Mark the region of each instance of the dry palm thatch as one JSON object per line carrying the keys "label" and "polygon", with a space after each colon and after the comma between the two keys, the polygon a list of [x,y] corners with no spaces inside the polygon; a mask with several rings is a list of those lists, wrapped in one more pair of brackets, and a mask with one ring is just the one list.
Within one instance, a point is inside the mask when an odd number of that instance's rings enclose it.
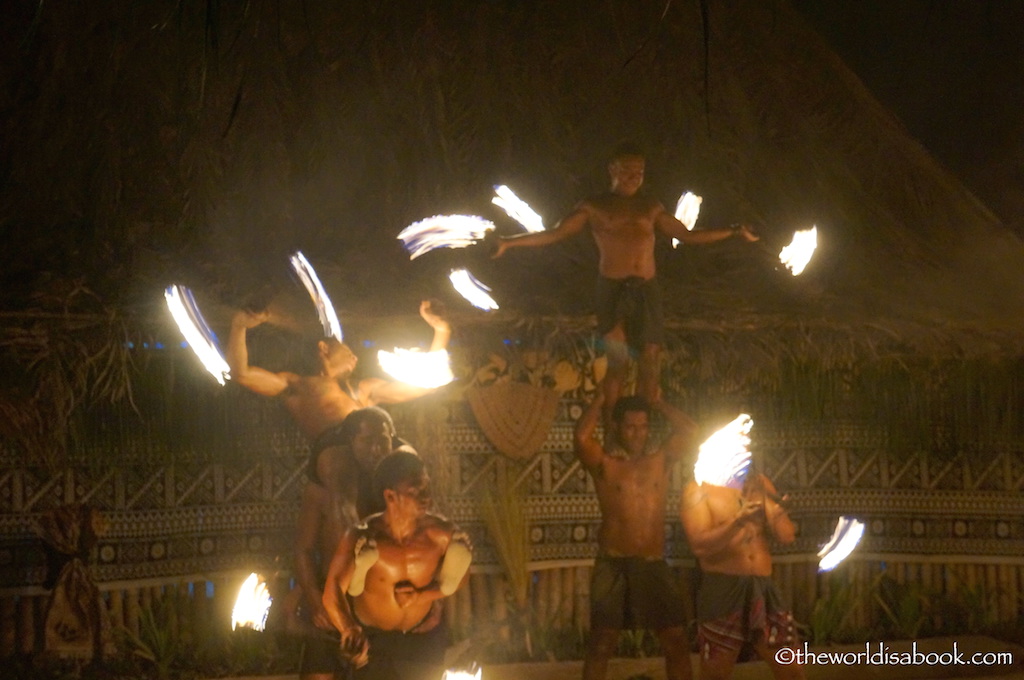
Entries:
{"label": "dry palm thatch", "polygon": [[103,308],[88,289],[77,287],[49,295],[37,295],[25,309],[0,314],[4,320],[0,336],[0,360],[5,365],[6,387],[0,394],[3,429],[0,435],[17,447],[29,462],[54,468],[64,461],[68,446],[75,433],[76,418],[95,404],[131,401],[133,368],[128,333],[123,321],[116,312]]}
{"label": "dry palm thatch", "polygon": [[[507,182],[552,221],[582,195],[602,189],[605,151],[625,136],[647,145],[651,192],[668,202],[688,187],[705,196],[701,224],[756,221],[764,236],[758,245],[658,251],[680,375],[705,389],[738,395],[741,385],[786,395],[785,375],[838,395],[848,375],[891,374],[895,388],[914,372],[977,358],[980,381],[985,357],[1002,360],[1018,351],[1024,291],[1017,273],[1024,248],[888,114],[783,0],[724,3],[491,3],[427,0],[397,10],[379,2],[232,3],[192,0],[139,3],[120,0],[108,3],[46,4],[14,11],[0,29],[6,139],[0,207],[11,276],[47,269],[81,281],[136,329],[153,328],[165,310],[153,298],[170,281],[182,282],[231,306],[289,287],[283,256],[297,247],[313,253],[337,304],[349,315],[389,316],[425,295],[452,296],[443,277],[456,261],[494,286],[504,312],[483,323],[466,310],[465,338],[514,338],[568,356],[586,352],[595,251],[585,237],[550,249],[491,261],[485,247],[436,253],[410,264],[393,237],[409,222],[439,212],[476,212],[495,218],[502,233],[516,229],[489,204],[492,183]],[[813,221],[822,229],[822,249],[807,273],[795,281],[772,262],[792,231]],[[792,397],[794,408],[817,410],[811,397]],[[25,389],[8,404],[37,403]],[[76,399],[53,396],[65,414]],[[29,430],[53,416],[39,410]],[[3,300],[3,308],[19,312],[23,302]],[[25,376],[42,364],[18,363]]]}

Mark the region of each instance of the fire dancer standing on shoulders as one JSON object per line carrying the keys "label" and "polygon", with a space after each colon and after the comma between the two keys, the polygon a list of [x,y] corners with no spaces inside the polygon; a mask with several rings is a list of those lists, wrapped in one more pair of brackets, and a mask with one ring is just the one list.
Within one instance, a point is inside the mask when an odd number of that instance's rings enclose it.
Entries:
{"label": "fire dancer standing on shoulders", "polygon": [[760,474],[747,479],[742,489],[691,482],[684,489],[681,507],[681,520],[692,551],[697,558],[702,571],[697,607],[702,680],[718,680],[730,677],[740,651],[747,643],[769,665],[775,678],[804,678],[803,667],[797,664],[783,665],[776,660],[775,653],[783,647],[795,648],[798,642],[793,617],[782,605],[781,598],[771,581],[772,561],[768,541],[771,536],[785,545],[795,541],[795,527],[770,480]]}
{"label": "fire dancer standing on shoulders", "polygon": [[689,642],[686,632],[685,607],[680,587],[664,559],[666,503],[669,471],[684,449],[691,446],[695,425],[689,417],[660,398],[656,391],[654,407],[666,417],[672,430],[670,437],[657,448],[648,448],[651,407],[639,396],[622,397],[615,405],[612,416],[614,447],[607,449],[593,436],[601,414],[604,393],[602,389],[578,421],[575,432],[575,454],[593,478],[602,517],[598,540],[599,554],[594,565],[591,589],[591,630],[583,671],[583,680],[603,680],[622,629],[649,628],[657,633],[665,656],[667,680],[687,680],[691,677]]}
{"label": "fire dancer standing on shoulders", "polygon": [[472,559],[468,539],[454,524],[428,511],[430,503],[429,479],[421,458],[410,452],[396,452],[386,457],[378,466],[373,478],[386,506],[385,512],[368,517],[365,523],[348,531],[338,547],[330,567],[322,604],[341,635],[340,652],[353,661],[356,680],[435,680],[441,676],[448,634],[442,623],[441,599],[454,593],[463,582]]}
{"label": "fire dancer standing on shoulders", "polygon": [[[368,481],[378,460],[391,451],[395,430],[389,414],[373,405],[399,403],[427,394],[432,390],[394,381],[373,378],[354,381],[352,375],[358,359],[351,348],[332,337],[317,342],[320,374],[304,376],[289,372],[274,372],[249,364],[246,330],[269,321],[268,312],[254,313],[240,310],[233,316],[226,354],[232,380],[263,396],[279,397],[297,425],[310,442],[309,482],[304,487],[295,543],[297,585],[281,603],[288,631],[306,633],[299,677],[303,680],[329,680],[341,671],[330,640],[324,641],[307,629],[309,625],[324,630],[334,630],[321,604],[323,571],[318,564],[329,560],[345,531],[368,509],[370,487]],[[434,304],[424,301],[420,308],[421,317],[435,330],[430,351],[445,349],[451,336],[451,327]]]}
{"label": "fire dancer standing on shoulders", "polygon": [[690,231],[657,200],[640,190],[644,180],[645,157],[637,147],[625,145],[617,150],[608,167],[611,183],[608,192],[582,202],[552,229],[502,238],[493,257],[500,257],[511,248],[544,246],[561,241],[589,228],[599,251],[599,275],[596,294],[598,330],[604,337],[608,359],[608,371],[604,383],[606,409],[611,410],[622,391],[630,350],[638,355],[639,381],[638,392],[653,404],[658,387],[661,348],[664,340],[661,291],[656,278],[654,245],[656,232],[661,232],[686,244],[709,244],[738,235],[748,242],[759,239],[746,226]]}

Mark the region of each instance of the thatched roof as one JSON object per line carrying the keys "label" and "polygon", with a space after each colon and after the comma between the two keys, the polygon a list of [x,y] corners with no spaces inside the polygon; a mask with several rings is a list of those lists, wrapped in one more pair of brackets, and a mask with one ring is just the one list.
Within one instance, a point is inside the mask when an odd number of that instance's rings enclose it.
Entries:
{"label": "thatched roof", "polygon": [[[443,295],[461,327],[532,325],[587,333],[595,252],[587,238],[491,261],[484,247],[432,253],[410,264],[394,237],[403,226],[430,214],[460,212],[488,215],[504,234],[517,229],[489,203],[493,183],[508,183],[552,222],[582,196],[604,189],[606,153],[623,137],[640,141],[648,151],[648,190],[669,204],[685,188],[704,196],[701,226],[748,220],[760,226],[762,242],[658,251],[671,325],[678,341],[699,342],[711,357],[744,356],[750,368],[775,366],[780,356],[845,358],[873,352],[950,357],[1016,354],[1021,340],[1024,245],[905,132],[784,0],[668,3],[489,2],[432,0],[391,6],[380,2],[230,3],[165,1],[21,5],[1,26],[4,136],[0,214],[7,236],[4,307],[21,320],[61,312],[61,289],[90,290],[68,311],[123,318],[139,334],[167,323],[159,293],[172,280],[192,285],[222,329],[228,308],[293,293],[284,256],[300,247],[313,259],[343,314],[354,321],[409,314],[420,296]],[[505,310],[489,317],[467,307],[451,293],[444,275],[457,262],[490,284]],[[796,228],[819,225],[821,249],[808,271],[797,280],[778,268],[775,257]]]}
{"label": "thatched roof", "polygon": [[[516,229],[489,204],[490,184],[506,180],[553,221],[581,196],[604,187],[604,156],[618,138],[638,138],[650,150],[650,190],[668,203],[685,187],[704,195],[704,224],[749,220],[762,225],[765,251],[777,251],[795,228],[816,222],[822,230],[822,250],[802,289],[843,298],[873,314],[958,320],[1006,311],[1022,246],[904,131],[785,2],[709,3],[705,37],[700,3],[673,3],[663,18],[658,7],[631,2],[595,10],[572,3],[478,3],[423,2],[398,12],[374,3],[306,3],[300,7],[249,8],[210,3],[108,3],[95,7],[45,7],[6,26],[8,181],[4,194],[5,220],[13,228],[33,227],[15,264],[61,268],[122,284],[118,299],[151,300],[139,287],[181,278],[233,304],[272,279],[286,285],[282,255],[302,247],[326,268],[341,305],[378,312],[396,296],[415,299],[414,283],[443,288],[429,262],[408,264],[393,238],[402,225],[431,213],[463,211],[496,217],[505,231]],[[575,312],[585,298],[590,254],[583,244],[558,254],[487,266],[510,303],[569,294],[558,306]],[[716,291],[729,282],[713,257],[686,256]],[[773,304],[776,290],[763,298],[737,290],[749,304]],[[64,253],[47,255],[58,227]],[[689,272],[679,283],[688,289],[697,283]],[[811,316],[831,313],[831,301]],[[737,306],[723,299],[721,314]]]}

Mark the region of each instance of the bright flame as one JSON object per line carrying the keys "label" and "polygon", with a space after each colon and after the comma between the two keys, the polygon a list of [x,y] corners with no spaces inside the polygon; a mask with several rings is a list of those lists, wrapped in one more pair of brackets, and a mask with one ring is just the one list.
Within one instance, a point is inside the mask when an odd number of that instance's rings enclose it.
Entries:
{"label": "bright flame", "polygon": [[751,441],[749,433],[754,423],[748,414],[740,414],[736,419],[710,436],[700,447],[694,469],[694,480],[699,484],[706,483],[717,486],[737,486],[745,478],[751,462],[749,447]]}
{"label": "bright flame", "polygon": [[190,290],[186,286],[172,285],[165,288],[165,300],[170,312],[186,341],[206,369],[220,384],[224,385],[230,374],[230,368],[217,347],[213,334],[203,317]]}
{"label": "bright flame", "polygon": [[429,352],[423,352],[413,349],[396,348],[393,352],[378,350],[378,360],[382,369],[397,380],[418,387],[432,389],[448,384],[455,379],[450,367],[448,351],[444,350]]}
{"label": "bright flame", "polygon": [[490,221],[478,216],[468,215],[438,215],[413,223],[401,231],[397,238],[402,240],[404,248],[409,252],[411,260],[438,247],[460,248],[472,245],[484,237],[486,232],[494,229],[495,225]]}
{"label": "bright flame", "polygon": [[864,533],[865,524],[856,519],[844,516],[839,518],[836,527],[830,540],[818,553],[819,560],[819,571],[829,571],[833,569],[841,562],[856,548]]}
{"label": "bright flame", "polygon": [[232,612],[232,631],[240,626],[260,631],[264,630],[272,599],[267,588],[266,584],[258,574],[252,572],[241,587]]}
{"label": "bright flame", "polygon": [[[696,195],[687,191],[678,199],[674,215],[679,221],[683,223],[687,230],[692,231],[698,219],[702,197]],[[673,248],[677,247],[680,242],[678,239],[672,238],[672,244]]]}
{"label": "bright flame", "polygon": [[500,207],[511,217],[519,223],[529,232],[540,232],[545,230],[542,217],[531,208],[526,202],[522,200],[506,185],[495,186],[496,195],[491,202]]}
{"label": "bright flame", "polygon": [[465,670],[449,669],[445,671],[442,680],[481,680],[482,676],[482,667],[478,666],[474,663],[469,670]]}
{"label": "bright flame", "polygon": [[305,257],[301,251],[297,251],[289,257],[289,262],[307,290],[317,310],[318,316],[323,327],[325,336],[336,338],[339,342],[343,341],[343,334],[339,319],[332,303],[314,269]]}
{"label": "bright flame", "polygon": [[496,310],[500,307],[489,294],[491,289],[479,281],[466,269],[457,269],[450,272],[449,278],[456,291],[475,307],[485,310]]}
{"label": "bright flame", "polygon": [[783,248],[779,255],[780,260],[791,272],[795,276],[801,274],[809,262],[817,246],[817,229],[815,225],[811,229],[798,231],[794,233],[793,239],[789,245]]}

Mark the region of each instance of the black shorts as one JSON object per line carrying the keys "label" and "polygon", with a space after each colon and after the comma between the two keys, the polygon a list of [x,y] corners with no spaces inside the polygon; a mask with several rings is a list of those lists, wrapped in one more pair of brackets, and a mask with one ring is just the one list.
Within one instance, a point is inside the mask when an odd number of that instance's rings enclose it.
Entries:
{"label": "black shorts", "polygon": [[635,351],[639,352],[648,344],[662,345],[664,340],[664,322],[661,290],[655,278],[645,279],[638,277],[631,277],[624,279],[611,279],[600,277],[597,282],[595,303],[598,322],[597,330],[603,336],[621,323],[624,329],[628,346]]}
{"label": "black shorts", "polygon": [[353,674],[353,680],[438,680],[444,673],[444,655],[449,642],[448,629],[443,625],[437,625],[434,629],[421,633],[410,632],[384,631],[371,627],[363,626],[369,642],[369,662]]}
{"label": "black shorts", "polygon": [[639,557],[615,557],[599,556],[595,561],[591,584],[591,629],[646,629],[658,631],[686,625],[682,592],[678,581],[664,560],[651,560]]}
{"label": "black shorts", "polygon": [[324,631],[322,635],[309,635],[304,637],[299,667],[299,675],[312,674],[334,674],[339,677],[349,677],[345,674],[350,670],[350,663],[340,655],[340,637]]}

